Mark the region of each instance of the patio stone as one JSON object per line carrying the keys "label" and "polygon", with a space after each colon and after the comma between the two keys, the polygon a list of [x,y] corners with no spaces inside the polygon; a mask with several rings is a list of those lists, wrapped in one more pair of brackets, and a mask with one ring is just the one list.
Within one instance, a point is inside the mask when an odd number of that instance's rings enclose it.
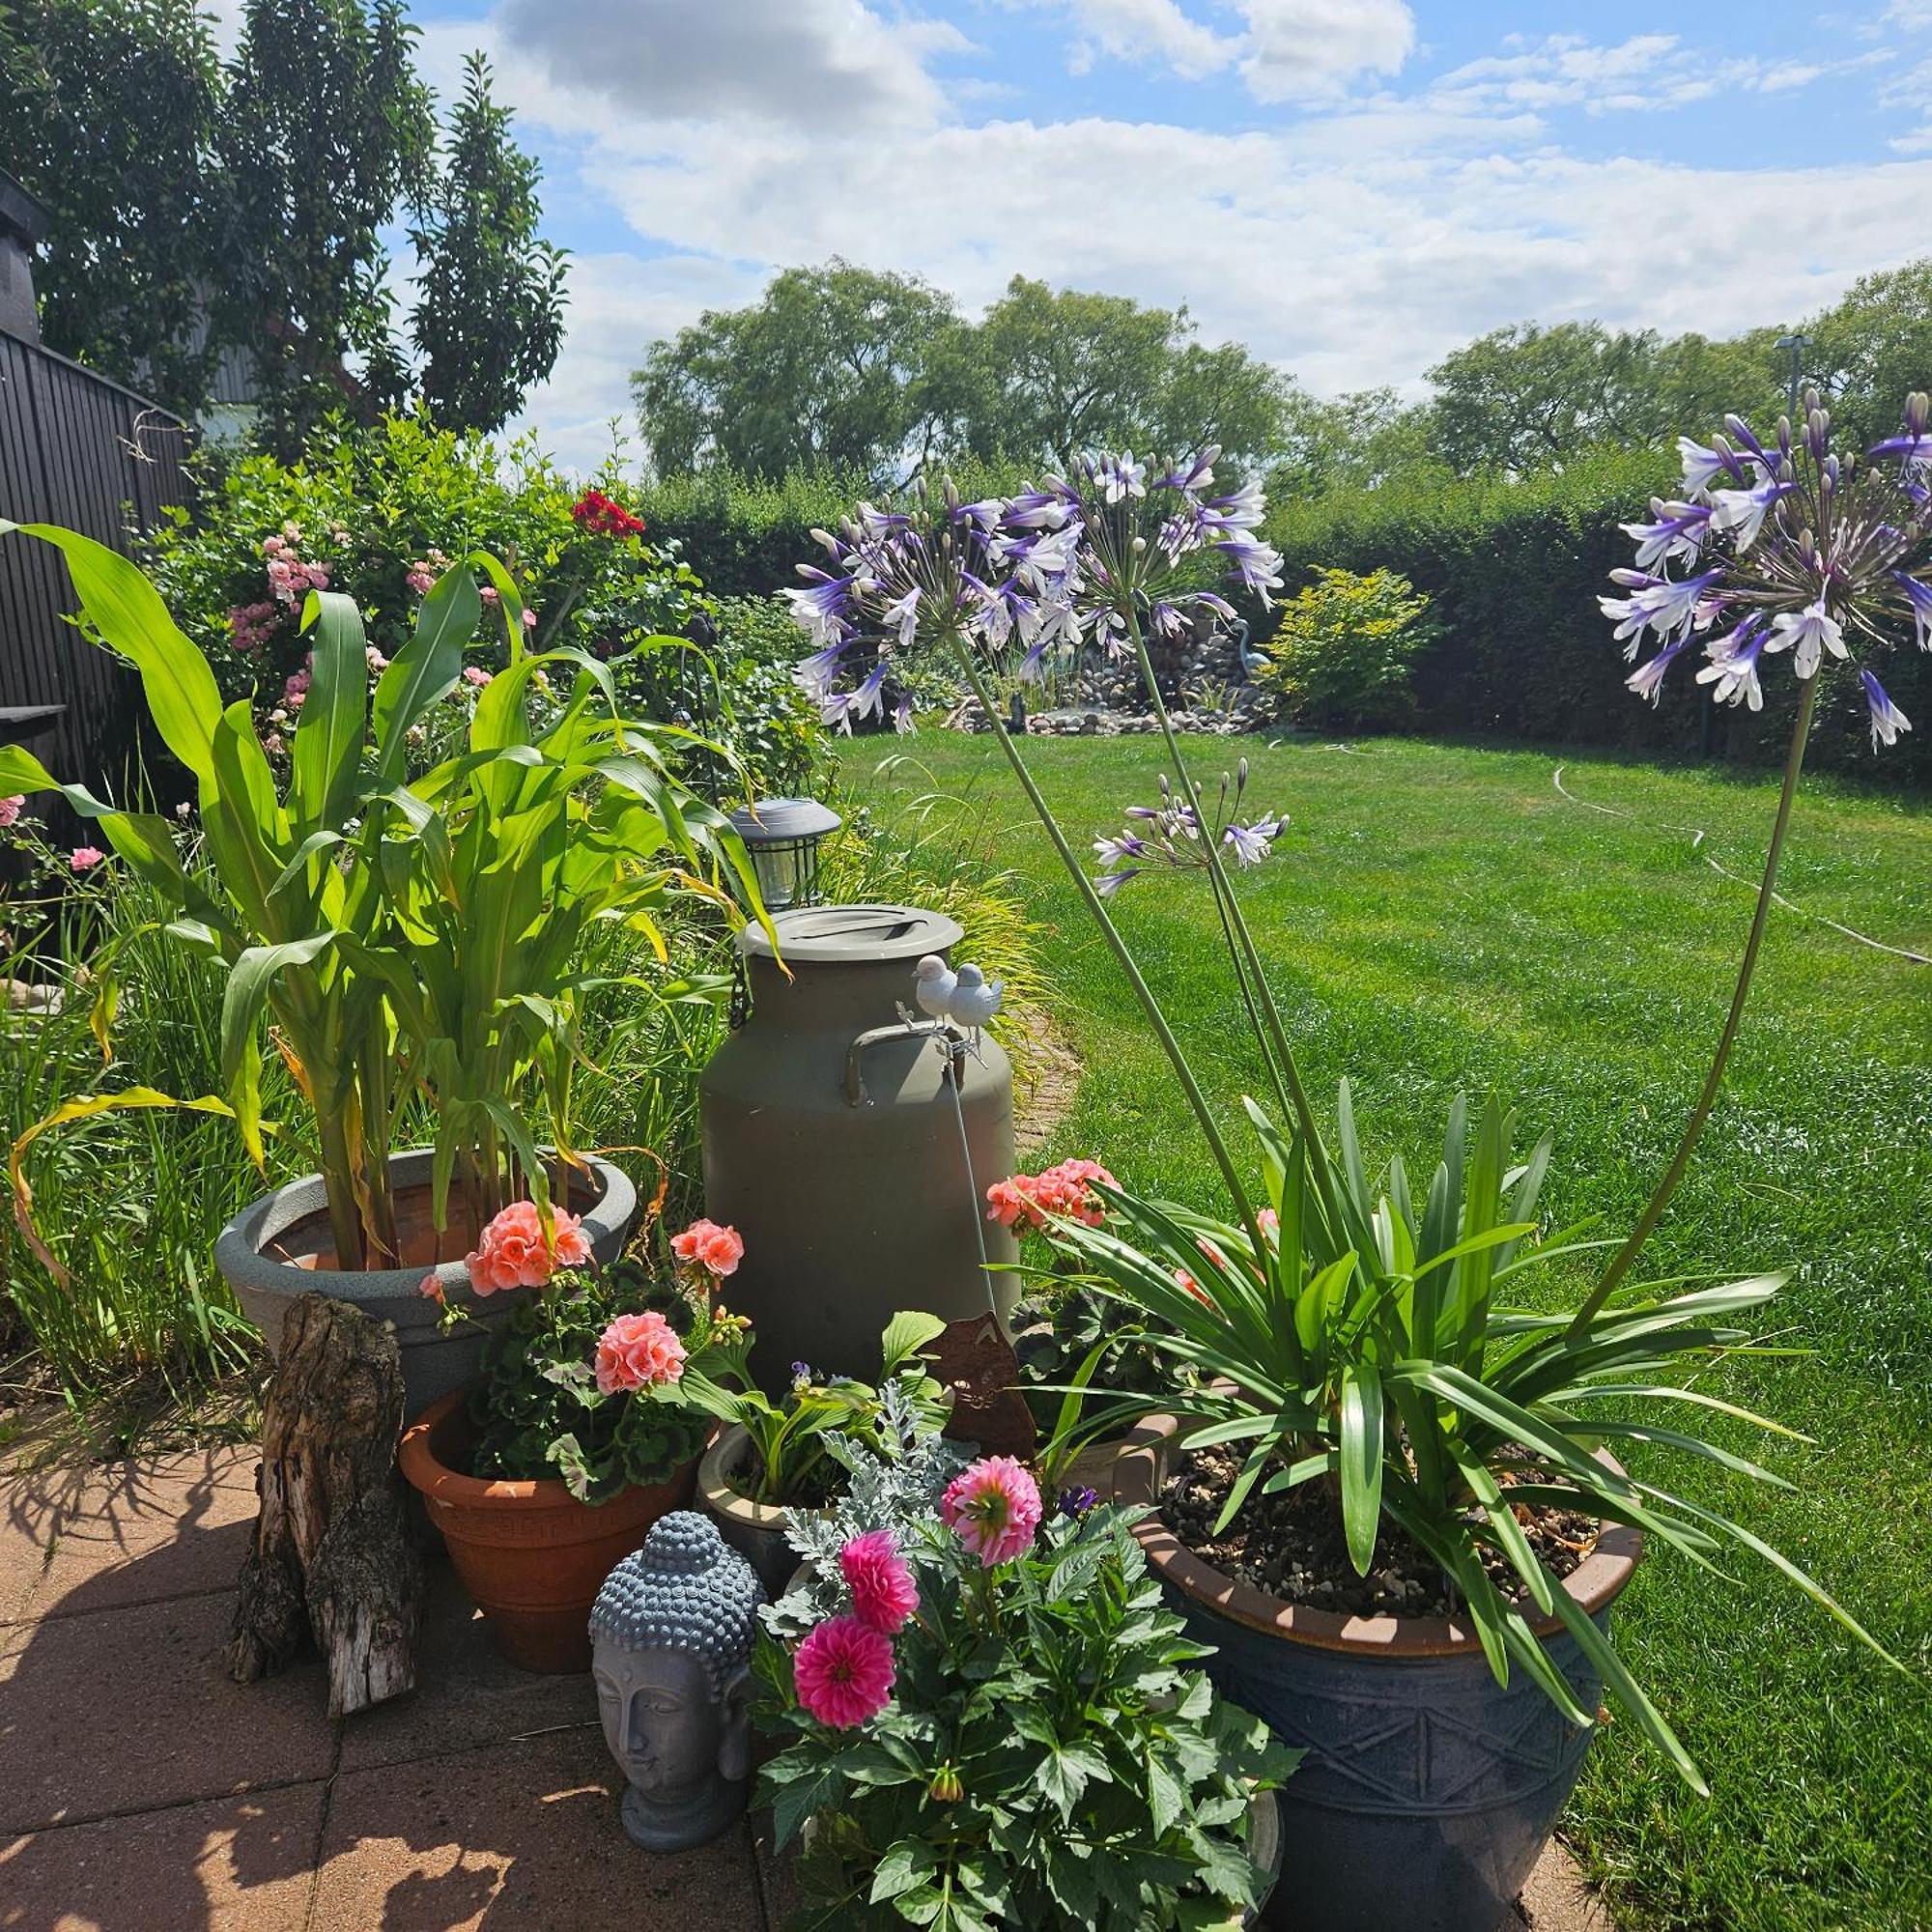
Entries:
{"label": "patio stone", "polygon": [[52,1548],[30,1596],[15,1603],[14,1614],[43,1619],[212,1591],[234,1588],[259,1505],[254,1480],[260,1455],[252,1449],[218,1448],[106,1467],[90,1473],[76,1493],[61,1495],[57,1514],[43,1520]]}
{"label": "patio stone", "polygon": [[620,1924],[676,1926],[679,1932],[753,1932],[764,1923],[748,1835],[742,1823],[713,1845],[678,1855],[646,1855],[626,1838],[616,1814],[622,1782],[597,1729],[588,1728],[520,1743],[342,1775],[335,1780],[310,1932],[466,1932],[486,1923],[490,1932],[542,1932]]}
{"label": "patio stone", "polygon": [[344,1725],[340,1767],[348,1772],[523,1739],[563,1728],[598,1724],[596,1692],[588,1673],[542,1675],[522,1670],[503,1660],[447,1560],[427,1563],[424,1619],[417,1644],[418,1690],[359,1715]]}
{"label": "patio stone", "polygon": [[19,1640],[0,1660],[0,1832],[16,1832],[315,1779],[332,1769],[337,1739],[325,1715],[326,1689],[320,1664],[306,1660],[280,1677],[243,1688],[228,1679],[221,1656],[232,1609],[232,1597],[223,1592],[61,1617],[13,1633]]}
{"label": "patio stone", "polygon": [[0,1927],[6,1932],[298,1932],[305,1920],[327,1787],[318,1781],[240,1799],[212,1801],[47,1831],[0,1844]]}

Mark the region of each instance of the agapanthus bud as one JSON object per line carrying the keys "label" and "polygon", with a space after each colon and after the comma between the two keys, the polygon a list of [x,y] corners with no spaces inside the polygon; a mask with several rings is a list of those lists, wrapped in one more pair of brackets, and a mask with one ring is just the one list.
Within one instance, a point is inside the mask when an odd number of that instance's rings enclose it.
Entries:
{"label": "agapanthus bud", "polygon": [[1924,434],[1928,420],[1932,415],[1932,403],[1928,403],[1928,394],[1923,391],[1916,391],[1907,396],[1904,414],[1907,433],[1915,437]]}
{"label": "agapanthus bud", "polygon": [[1244,788],[1249,777],[1249,762],[1244,755],[1237,763],[1236,774],[1236,781],[1237,788]]}

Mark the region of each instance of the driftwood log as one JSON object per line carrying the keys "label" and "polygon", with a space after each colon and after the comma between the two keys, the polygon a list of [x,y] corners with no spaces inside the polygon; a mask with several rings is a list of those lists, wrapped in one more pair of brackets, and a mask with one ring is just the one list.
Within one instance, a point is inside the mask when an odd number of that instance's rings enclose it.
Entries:
{"label": "driftwood log", "polygon": [[265,1406],[259,1516],[242,1573],[227,1662],[237,1682],[248,1683],[285,1668],[313,1640],[327,1665],[330,1717],[352,1713],[415,1688],[414,1644],[420,1619],[422,1570],[410,1531],[404,1486],[394,1464],[405,1402],[399,1352],[392,1329],[352,1305],[311,1292],[297,1299],[287,1314],[281,1355]]}

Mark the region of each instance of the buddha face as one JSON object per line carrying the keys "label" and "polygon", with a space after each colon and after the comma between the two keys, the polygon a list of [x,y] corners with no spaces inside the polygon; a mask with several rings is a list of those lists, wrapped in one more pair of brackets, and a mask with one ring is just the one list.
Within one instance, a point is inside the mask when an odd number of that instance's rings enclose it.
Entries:
{"label": "buddha face", "polygon": [[656,1803],[675,1804],[718,1778],[742,1779],[749,1770],[748,1673],[741,1669],[718,1695],[703,1662],[684,1650],[664,1647],[629,1652],[603,1643],[593,1665],[607,1745],[635,1789]]}

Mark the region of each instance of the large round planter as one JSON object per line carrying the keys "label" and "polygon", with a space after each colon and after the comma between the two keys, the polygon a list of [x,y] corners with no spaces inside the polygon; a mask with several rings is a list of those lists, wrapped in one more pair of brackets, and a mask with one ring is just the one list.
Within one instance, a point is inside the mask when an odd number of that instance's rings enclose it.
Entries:
{"label": "large round planter", "polygon": [[[1572,1726],[1520,1668],[1498,1687],[1470,1626],[1453,1619],[1352,1617],[1288,1604],[1227,1577],[1189,1551],[1155,1515],[1136,1526],[1148,1559],[1199,1641],[1215,1649],[1204,1667],[1227,1697],[1265,1719],[1279,1739],[1306,1755],[1280,1794],[1284,1869],[1293,1876],[1270,1918],[1291,1931],[1497,1932],[1536,1862],[1577,1780],[1594,1733]],[[1173,1417],[1151,1417],[1133,1434],[1110,1471],[1113,1501],[1146,1509],[1159,1498],[1178,1427]],[[1613,1525],[1563,1586],[1603,1630],[1642,1546],[1635,1531]],[[1599,1703],[1600,1680],[1561,1623],[1523,1612],[1587,1710]]]}
{"label": "large round planter", "polygon": [[721,1432],[700,1460],[696,1486],[705,1509],[717,1522],[723,1539],[748,1561],[773,1602],[782,1595],[801,1561],[786,1540],[785,1507],[759,1503],[745,1495],[733,1482],[750,1482],[753,1452],[752,1439],[742,1426],[734,1425]]}
{"label": "large round planter", "polygon": [[[319,1290],[394,1324],[405,1382],[405,1419],[412,1419],[439,1398],[478,1377],[486,1331],[506,1318],[527,1292],[514,1291],[480,1299],[471,1294],[463,1257],[474,1244],[474,1230],[459,1227],[458,1196],[451,1194],[452,1226],[439,1238],[430,1218],[431,1150],[413,1150],[391,1156],[390,1170],[405,1264],[394,1268],[345,1271],[336,1266],[323,1180],[316,1175],[281,1186],[255,1201],[222,1230],[215,1246],[215,1264],[244,1311],[278,1355],[287,1308],[302,1293]],[[620,1255],[638,1206],[635,1187],[619,1168],[592,1156],[588,1178],[573,1173],[566,1201],[560,1174],[553,1182],[556,1203],[581,1215],[597,1263],[607,1265]],[[439,1305],[420,1292],[424,1277],[435,1271],[447,1300],[467,1306],[475,1319],[442,1329]]]}
{"label": "large round planter", "polygon": [[529,1671],[552,1673],[587,1671],[592,1655],[587,1620],[598,1591],[614,1565],[640,1547],[649,1528],[661,1517],[691,1502],[696,1468],[695,1458],[661,1485],[632,1487],[599,1506],[582,1503],[560,1480],[485,1480],[466,1473],[477,1431],[467,1410],[467,1391],[458,1390],[434,1402],[403,1434],[398,1456],[404,1477],[421,1493],[431,1523],[442,1533],[461,1580],[488,1620],[495,1640],[509,1661]]}

